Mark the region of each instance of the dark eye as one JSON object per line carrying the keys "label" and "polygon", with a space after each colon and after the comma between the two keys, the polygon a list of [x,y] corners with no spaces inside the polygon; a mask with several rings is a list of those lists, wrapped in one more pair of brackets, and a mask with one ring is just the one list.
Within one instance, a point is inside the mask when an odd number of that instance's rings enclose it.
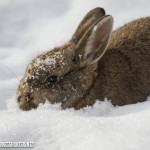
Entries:
{"label": "dark eye", "polygon": [[46,81],[46,83],[51,83],[51,84],[56,82],[58,77],[56,76],[50,76],[52,77],[48,77]]}

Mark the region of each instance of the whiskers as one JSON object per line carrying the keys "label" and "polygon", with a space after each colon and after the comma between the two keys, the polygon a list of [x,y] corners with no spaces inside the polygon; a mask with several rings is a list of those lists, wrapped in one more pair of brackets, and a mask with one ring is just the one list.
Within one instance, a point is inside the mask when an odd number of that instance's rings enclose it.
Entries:
{"label": "whiskers", "polygon": [[16,95],[17,88],[19,84],[19,82],[20,82],[17,74],[5,64],[0,64],[4,67],[1,70],[0,86],[0,100],[4,101]]}
{"label": "whiskers", "polygon": [[9,67],[6,65],[5,65],[7,69],[7,70],[11,76],[15,79],[16,79],[16,80],[19,84],[20,80],[16,74],[14,74],[16,73],[9,68],[11,67]]}

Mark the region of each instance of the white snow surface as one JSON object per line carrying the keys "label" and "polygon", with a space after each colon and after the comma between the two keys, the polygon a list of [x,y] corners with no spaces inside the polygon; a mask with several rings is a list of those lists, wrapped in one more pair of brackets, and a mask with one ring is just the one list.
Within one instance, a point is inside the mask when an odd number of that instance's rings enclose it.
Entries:
{"label": "white snow surface", "polygon": [[[33,149],[38,150],[142,150],[150,150],[150,96],[146,102],[118,107],[114,107],[107,99],[103,102],[97,101],[93,107],[87,107],[78,111],[72,109],[62,110],[61,111],[60,104],[51,105],[47,101],[44,105],[40,105],[38,109],[25,112],[19,110],[16,102],[15,95],[20,79],[23,75],[26,67],[32,59],[41,53],[49,50],[66,42],[70,39],[80,21],[88,11],[96,7],[104,7],[107,14],[111,14],[114,18],[114,29],[134,19],[150,15],[150,0],[127,0],[125,1],[117,0],[53,0],[0,0],[0,121],[0,142],[36,142]],[[23,148],[17,148],[18,150]]]}

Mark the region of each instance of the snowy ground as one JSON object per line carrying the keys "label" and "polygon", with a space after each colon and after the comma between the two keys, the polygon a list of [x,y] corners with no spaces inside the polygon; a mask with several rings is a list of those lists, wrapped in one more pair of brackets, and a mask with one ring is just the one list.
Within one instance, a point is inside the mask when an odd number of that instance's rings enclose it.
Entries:
{"label": "snowy ground", "polygon": [[42,52],[64,43],[71,37],[82,17],[91,9],[98,6],[104,7],[107,13],[114,16],[115,23],[114,28],[117,28],[125,23],[137,18],[150,15],[150,9],[149,11],[150,1],[148,0],[128,0],[124,1],[118,0],[54,0],[0,0],[0,120],[0,142],[8,141],[11,142],[17,142],[21,141],[28,142],[35,142],[35,150],[101,150],[150,150],[150,98],[146,102],[120,107],[113,107],[108,101],[102,102],[97,102],[93,107],[85,108],[84,110],[76,111],[71,109],[65,110],[61,110],[59,104],[55,105],[51,105],[47,103],[45,105],[41,105],[38,109],[27,112],[23,112],[17,108],[16,101],[14,97],[20,79],[23,74],[26,67],[30,60]]}

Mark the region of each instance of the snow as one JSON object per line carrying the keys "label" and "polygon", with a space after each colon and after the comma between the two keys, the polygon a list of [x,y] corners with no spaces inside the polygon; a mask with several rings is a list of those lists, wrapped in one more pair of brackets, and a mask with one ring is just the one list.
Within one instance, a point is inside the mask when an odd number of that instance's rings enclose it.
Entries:
{"label": "snow", "polygon": [[97,30],[97,26],[95,26],[94,29],[95,32]]}
{"label": "snow", "polygon": [[[70,39],[74,32],[78,24],[86,13],[93,8],[100,6],[105,8],[106,12],[114,17],[114,29],[134,19],[149,15],[149,0],[128,0],[124,1],[116,0],[71,0],[73,1],[65,0],[32,0],[28,1],[24,0],[21,1],[17,0],[0,0],[0,71],[0,117],[1,121],[0,126],[0,142],[35,142],[35,150],[86,150],[142,150],[150,150],[150,96],[146,102],[118,107],[114,107],[107,99],[103,102],[97,101],[93,107],[88,107],[78,111],[72,109],[62,110],[61,111],[60,104],[56,104],[52,105],[48,103],[39,106],[38,110],[33,110],[26,112],[19,110],[15,98],[15,94],[21,78],[24,74],[26,66],[31,62],[31,60],[43,52],[47,51],[64,43]],[[51,63],[55,63],[55,59],[53,58]],[[48,61],[43,63],[49,63],[49,59]]]}

